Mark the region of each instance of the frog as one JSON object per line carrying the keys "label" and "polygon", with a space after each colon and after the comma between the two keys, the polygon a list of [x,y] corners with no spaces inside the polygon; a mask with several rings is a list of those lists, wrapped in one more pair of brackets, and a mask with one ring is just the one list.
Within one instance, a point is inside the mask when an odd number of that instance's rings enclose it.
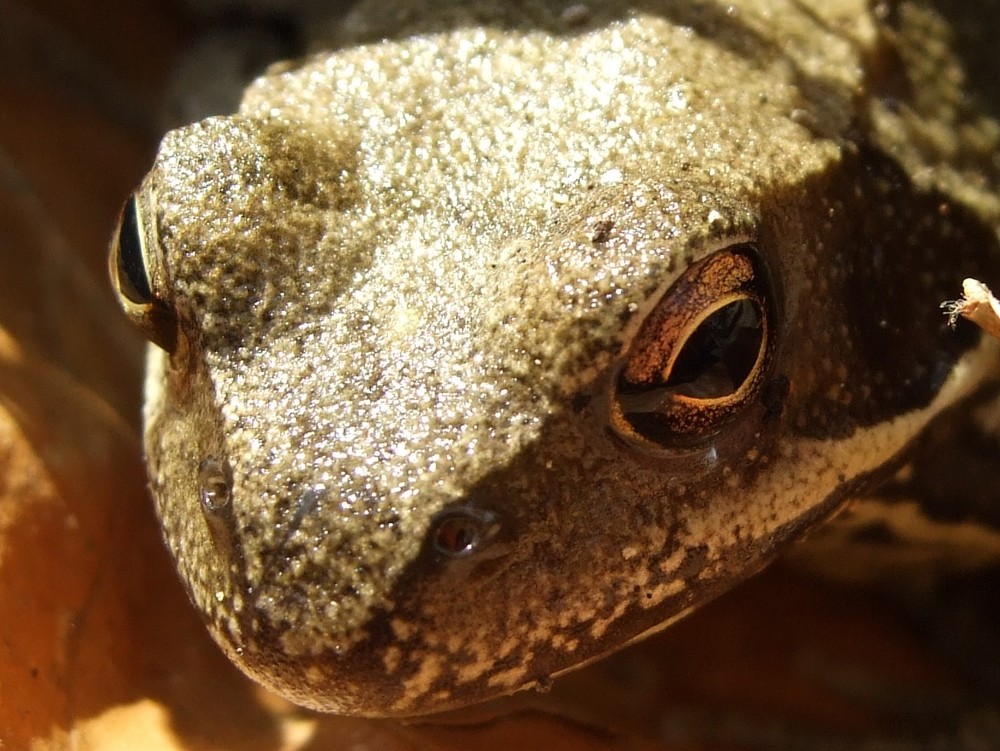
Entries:
{"label": "frog", "polygon": [[[108,256],[113,284],[125,315],[149,338],[144,415],[149,484],[166,543],[190,598],[223,651],[250,677],[303,707],[346,715],[416,718],[536,687],[659,631],[761,570],[797,541],[901,472],[923,434],[995,396],[1000,374],[1000,343],[964,321],[952,327],[938,308],[971,277],[997,288],[1000,215],[1000,125],[967,86],[943,16],[924,4],[794,0],[613,0],[599,1],[361,0],[343,21],[320,30],[312,53],[274,65],[247,87],[238,110],[168,132],[150,170],[123,210]],[[997,560],[1000,536],[986,534],[981,560]]]}

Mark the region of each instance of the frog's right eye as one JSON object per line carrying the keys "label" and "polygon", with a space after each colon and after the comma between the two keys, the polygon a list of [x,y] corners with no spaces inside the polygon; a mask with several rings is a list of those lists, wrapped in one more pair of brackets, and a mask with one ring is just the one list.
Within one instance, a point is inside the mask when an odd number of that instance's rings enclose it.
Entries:
{"label": "frog's right eye", "polygon": [[119,303],[131,321],[151,341],[169,352],[175,348],[177,339],[177,320],[170,306],[155,294],[150,269],[149,243],[137,197],[133,194],[123,207],[111,244],[109,259],[109,272]]}

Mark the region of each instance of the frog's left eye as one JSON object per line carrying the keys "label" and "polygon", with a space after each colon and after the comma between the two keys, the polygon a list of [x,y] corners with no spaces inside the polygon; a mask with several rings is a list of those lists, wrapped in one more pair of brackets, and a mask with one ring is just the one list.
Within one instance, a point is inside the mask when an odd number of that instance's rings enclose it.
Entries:
{"label": "frog's left eye", "polygon": [[172,309],[155,295],[151,276],[149,248],[142,215],[137,198],[134,194],[124,205],[111,244],[109,256],[109,272],[119,303],[129,318],[149,340],[168,351],[173,351],[177,337],[177,321]]}
{"label": "frog's left eye", "polygon": [[628,352],[616,382],[611,415],[612,425],[623,437],[666,447],[684,447],[712,437],[751,402],[758,401],[771,343],[773,308],[767,275],[753,245],[741,244],[718,251],[689,268],[667,291],[643,323]]}

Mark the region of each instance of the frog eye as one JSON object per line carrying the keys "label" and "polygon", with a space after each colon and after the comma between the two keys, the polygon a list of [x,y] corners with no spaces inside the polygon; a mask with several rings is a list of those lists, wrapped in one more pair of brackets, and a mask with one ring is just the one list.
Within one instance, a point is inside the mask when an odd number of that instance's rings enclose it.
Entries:
{"label": "frog eye", "polygon": [[124,205],[111,244],[109,256],[109,270],[113,286],[120,304],[129,318],[149,340],[168,351],[173,351],[177,338],[177,321],[172,309],[155,294],[150,272],[149,244],[137,198],[134,194]]}
{"label": "frog eye", "polygon": [[767,275],[753,245],[741,244],[718,251],[690,267],[667,291],[642,324],[618,373],[612,405],[611,422],[616,431],[625,438],[667,447],[692,445],[714,435],[747,405],[758,400],[770,348],[771,298]]}

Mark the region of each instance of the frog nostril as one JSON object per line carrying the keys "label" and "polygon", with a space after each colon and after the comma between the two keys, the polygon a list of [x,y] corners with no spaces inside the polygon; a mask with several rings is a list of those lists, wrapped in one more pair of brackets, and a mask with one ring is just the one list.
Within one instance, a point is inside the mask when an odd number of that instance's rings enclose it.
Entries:
{"label": "frog nostril", "polygon": [[218,512],[227,507],[230,503],[232,495],[232,471],[228,462],[222,461],[210,456],[199,465],[197,478],[200,497],[203,510],[208,513]]}
{"label": "frog nostril", "polygon": [[449,509],[437,515],[432,525],[431,540],[436,551],[449,557],[463,557],[471,555],[481,549],[483,545],[495,536],[499,528],[498,515],[486,510],[468,506],[462,506]]}
{"label": "frog nostril", "polygon": [[242,559],[233,504],[233,472],[228,460],[208,457],[199,464],[197,474],[197,482],[202,515],[220,558],[233,563]]}

